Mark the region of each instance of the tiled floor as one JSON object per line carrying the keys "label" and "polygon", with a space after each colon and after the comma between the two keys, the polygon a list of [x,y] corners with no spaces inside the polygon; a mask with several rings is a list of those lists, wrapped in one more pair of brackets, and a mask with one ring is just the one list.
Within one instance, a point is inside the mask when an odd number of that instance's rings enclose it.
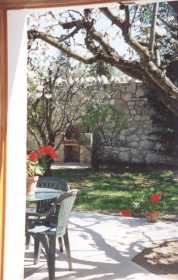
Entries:
{"label": "tiled floor", "polygon": [[[165,240],[169,240],[178,239],[178,222],[165,222],[161,221],[154,224],[147,223],[144,219],[138,219],[121,217],[88,212],[78,212],[72,214],[70,221],[70,228],[69,230],[73,264],[73,271],[68,271],[67,262],[64,254],[62,254],[56,258],[56,280],[120,280],[161,280],[166,279],[166,275],[154,275],[131,261],[134,256],[144,248]],[[45,258],[41,259],[39,266],[33,266],[32,245],[30,250],[25,252],[25,280],[47,280],[48,276]]]}

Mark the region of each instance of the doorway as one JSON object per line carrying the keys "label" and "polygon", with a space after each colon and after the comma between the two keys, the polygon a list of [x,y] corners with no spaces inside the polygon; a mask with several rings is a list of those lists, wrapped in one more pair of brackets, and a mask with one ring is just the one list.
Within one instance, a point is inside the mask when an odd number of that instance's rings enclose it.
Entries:
{"label": "doorway", "polygon": [[73,145],[65,145],[64,148],[64,162],[67,163],[79,163],[80,161],[80,146],[77,144]]}
{"label": "doorway", "polygon": [[[7,135],[8,133],[7,146],[7,172],[6,197],[6,229],[5,244],[4,265],[4,275],[3,280],[7,280],[11,279],[15,280],[19,280],[23,279],[23,273],[22,268],[24,247],[23,249],[24,233],[23,235],[24,227],[25,197],[26,171],[25,163],[26,161],[26,108],[25,110],[26,102],[26,58],[26,17],[29,11],[17,10],[8,11],[8,89],[8,128]],[[55,4],[57,7],[58,3]]]}

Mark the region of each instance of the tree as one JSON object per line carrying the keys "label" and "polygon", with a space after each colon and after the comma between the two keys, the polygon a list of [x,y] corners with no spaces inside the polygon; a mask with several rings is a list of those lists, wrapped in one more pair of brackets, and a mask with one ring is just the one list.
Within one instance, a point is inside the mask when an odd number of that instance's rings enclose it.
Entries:
{"label": "tree", "polygon": [[[113,146],[119,134],[122,129],[126,128],[127,124],[127,119],[124,113],[119,111],[118,107],[105,97],[95,99],[93,103],[92,102],[87,106],[85,115],[81,119],[81,126],[86,127],[91,132],[93,137],[91,146],[89,142],[88,149],[92,150],[91,151],[91,160],[92,166],[95,170],[99,170],[100,160],[100,156],[103,152],[103,146]],[[80,140],[87,148],[87,140],[84,134]]]}
{"label": "tree", "polygon": [[[72,66],[68,59],[62,56],[53,57],[48,54],[48,50],[43,49],[43,56],[29,54],[28,67],[28,131],[35,141],[38,146],[45,145],[51,145],[58,149],[71,128],[76,126],[81,127],[82,132],[89,132],[93,134],[93,144],[91,148],[91,143],[87,144],[84,134],[81,133],[80,142],[91,150],[92,158],[92,165],[94,168],[98,164],[97,155],[101,149],[101,145],[112,145],[112,143],[122,127],[125,120],[125,116],[119,112],[113,104],[114,98],[111,87],[108,87],[104,94],[104,86],[97,83],[97,79],[92,74],[94,69],[84,69],[77,65]],[[102,83],[102,77],[99,82]]]}
{"label": "tree", "polygon": [[42,57],[35,58],[33,57],[29,57],[28,86],[28,131],[35,141],[37,145],[52,145],[57,149],[62,142],[68,127],[76,124],[85,113],[85,109],[87,105],[93,97],[93,95],[88,93],[87,85],[82,82],[83,77],[87,78],[87,73],[79,69],[79,67],[71,66],[66,58],[61,56],[56,58],[52,57],[45,60],[45,63],[41,63]]}
{"label": "tree", "polygon": [[156,7],[154,5],[144,6],[129,6],[117,4],[113,9],[107,8],[76,10],[69,10],[61,13],[55,12],[49,12],[46,16],[50,17],[47,31],[40,27],[36,28],[30,28],[28,32],[29,46],[37,39],[40,39],[56,48],[68,57],[89,65],[94,64],[101,65],[106,64],[119,69],[128,75],[134,78],[142,81],[155,89],[155,95],[178,117],[178,88],[175,79],[174,71],[178,68],[177,52],[178,46],[177,30],[178,6],[176,1],[169,4],[163,3]]}
{"label": "tree", "polygon": [[[84,145],[91,151],[92,159],[92,166],[96,169],[99,167],[98,154],[101,153],[101,148],[105,145],[111,146],[114,142],[121,129],[125,126],[126,120],[124,114],[118,111],[114,104],[114,95],[112,91],[112,87],[108,87],[104,93],[105,87],[103,77],[97,81],[96,77],[92,76],[94,69],[84,69],[74,65],[72,66],[68,59],[62,56],[53,57],[48,54],[48,49],[43,49],[43,57],[38,55],[38,51],[35,55],[29,54],[28,67],[28,131],[35,141],[37,145],[53,145],[57,150],[66,135],[67,138],[74,126],[79,126],[82,133],[76,136],[80,143]],[[93,137],[93,143],[87,143],[85,135],[86,131],[92,133]]]}

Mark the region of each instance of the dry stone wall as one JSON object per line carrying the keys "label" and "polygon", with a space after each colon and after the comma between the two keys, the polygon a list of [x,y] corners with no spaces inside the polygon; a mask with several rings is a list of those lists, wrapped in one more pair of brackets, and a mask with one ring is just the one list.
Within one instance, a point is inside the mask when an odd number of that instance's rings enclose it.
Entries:
{"label": "dry stone wall", "polygon": [[[107,82],[104,84],[96,83],[96,80],[88,82],[88,86],[87,91],[95,93],[95,97],[98,94],[106,94],[113,95],[113,101],[121,112],[126,116],[126,125],[114,139],[112,146],[100,143],[100,149],[97,156],[100,162],[104,165],[121,162],[131,164],[171,164],[169,165],[178,164],[178,159],[177,155],[178,151],[178,136],[175,140],[175,134],[172,138],[169,133],[169,139],[162,142],[160,137],[161,133],[164,137],[165,131],[173,129],[154,122],[155,117],[159,117],[159,119],[165,119],[170,114],[169,110],[165,116],[164,106],[162,105],[163,109],[160,113],[150,101],[150,97],[152,94],[151,90],[140,82],[132,79],[118,78],[118,80],[114,79],[109,83]],[[81,158],[81,162],[84,162],[84,159],[90,161],[90,154],[83,148]],[[27,145],[30,150],[36,147],[34,142],[28,133],[28,141]],[[60,150],[61,157],[60,155],[61,162],[64,161],[63,152],[64,151]],[[166,151],[163,142],[167,142],[168,151]],[[178,121],[170,119],[170,123],[177,122],[177,128],[178,126]],[[153,100],[155,103],[155,95]],[[59,149],[63,149],[62,145]],[[86,87],[86,80],[85,85]]]}
{"label": "dry stone wall", "polygon": [[111,86],[115,97],[115,104],[118,106],[119,110],[126,114],[127,123],[127,127],[124,128],[116,138],[114,142],[114,145],[110,146],[105,145],[102,148],[99,155],[99,159],[104,163],[111,162],[122,162],[132,164],[172,164],[176,162],[177,158],[175,153],[168,154],[166,153],[158,135],[166,129],[157,125],[153,122],[155,114],[158,114],[153,107],[149,102],[150,90],[141,83],[133,80],[131,80],[128,82],[109,85],[105,87],[105,90],[111,90]]}

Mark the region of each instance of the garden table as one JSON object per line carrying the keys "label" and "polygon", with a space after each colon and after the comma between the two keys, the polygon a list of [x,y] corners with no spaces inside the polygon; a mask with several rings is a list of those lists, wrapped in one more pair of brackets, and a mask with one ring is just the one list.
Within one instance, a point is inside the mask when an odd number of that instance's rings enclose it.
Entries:
{"label": "garden table", "polygon": [[26,199],[26,213],[28,214],[33,213],[44,212],[44,208],[49,208],[49,203],[53,200],[60,197],[60,191],[55,189],[49,188],[36,188],[35,192],[31,194],[27,194]]}
{"label": "garden table", "polygon": [[37,188],[34,193],[30,194],[27,194],[26,199],[26,201],[27,203],[34,202],[38,203],[40,201],[51,200],[56,198],[60,196],[60,191],[55,189],[47,188]]}

